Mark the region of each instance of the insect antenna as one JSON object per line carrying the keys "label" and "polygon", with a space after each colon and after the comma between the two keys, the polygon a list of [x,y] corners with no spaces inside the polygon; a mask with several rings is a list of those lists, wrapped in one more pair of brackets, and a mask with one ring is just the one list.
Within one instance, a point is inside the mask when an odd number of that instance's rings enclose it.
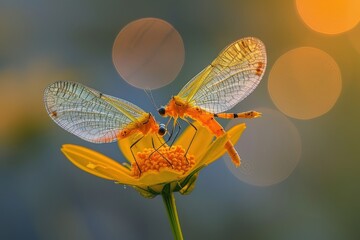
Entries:
{"label": "insect antenna", "polygon": [[158,108],[158,107],[156,103],[155,102],[153,95],[151,91],[151,89],[144,89],[144,91],[146,94],[148,98],[149,98],[155,109],[156,111]]}

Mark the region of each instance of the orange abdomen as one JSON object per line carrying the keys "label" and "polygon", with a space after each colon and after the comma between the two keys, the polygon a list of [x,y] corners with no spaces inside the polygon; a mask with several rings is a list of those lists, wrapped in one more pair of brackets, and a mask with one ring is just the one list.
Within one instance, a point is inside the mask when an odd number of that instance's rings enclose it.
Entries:
{"label": "orange abdomen", "polygon": [[236,167],[239,167],[241,162],[241,161],[240,157],[231,141],[229,141],[231,140],[227,141],[225,145],[225,149],[226,149],[232,161]]}
{"label": "orange abdomen", "polygon": [[214,117],[224,118],[225,119],[242,118],[256,118],[261,116],[261,113],[254,111],[246,111],[248,112],[234,113],[222,113],[214,114]]}
{"label": "orange abdomen", "polygon": [[217,137],[219,137],[225,134],[225,131],[222,127],[215,119],[213,115],[213,114],[207,112],[199,108],[192,108],[187,111],[186,115],[202,124],[205,127],[212,133]]}
{"label": "orange abdomen", "polygon": [[[195,111],[189,111],[188,114],[191,118],[199,122],[217,137],[219,137],[225,134],[226,133],[224,129],[222,127],[214,118],[213,114],[209,113],[206,112],[196,107]],[[226,142],[225,146],[224,146],[228,153],[232,161],[236,167],[240,166],[240,158],[234,146],[230,140]]]}

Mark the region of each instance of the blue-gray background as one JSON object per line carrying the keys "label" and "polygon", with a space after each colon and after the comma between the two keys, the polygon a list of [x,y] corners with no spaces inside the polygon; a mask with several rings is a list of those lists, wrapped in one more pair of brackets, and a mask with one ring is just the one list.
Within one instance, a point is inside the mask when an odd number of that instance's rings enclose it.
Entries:
{"label": "blue-gray background", "polygon": [[255,0],[249,1],[148,1],[120,1],[68,0],[60,1],[30,0],[1,0],[0,5],[0,69],[1,93],[0,174],[0,239],[172,239],[172,234],[160,197],[150,200],[144,199],[135,191],[92,176],[74,167],[60,152],[60,146],[64,143],[72,143],[90,147],[122,161],[116,144],[94,145],[83,141],[67,133],[53,123],[47,115],[42,102],[42,92],[46,85],[57,80],[78,81],[109,94],[129,100],[149,111],[155,111],[143,91],[133,88],[122,80],[113,66],[111,55],[113,43],[120,29],[133,20],[146,17],[160,18],[172,24],[182,36],[185,47],[185,63],[175,82],[164,88],[153,92],[158,103],[166,103],[171,94],[176,94],[187,81],[213,59],[226,44],[245,36],[256,36],[263,40],[267,46],[269,67],[263,81],[254,93],[243,102],[244,109],[259,107],[275,108],[267,91],[267,81],[269,70],[277,58],[287,50],[304,45],[319,47],[331,54],[337,61],[342,72],[343,88],[339,100],[330,112],[316,119],[305,121],[291,119],[300,132],[302,144],[302,153],[300,162],[294,172],[284,181],[277,185],[266,187],[256,187],[237,180],[230,172],[223,161],[218,161],[202,172],[195,190],[190,196],[176,196],[181,224],[185,239],[358,239],[360,234],[358,226],[360,220],[359,167],[359,84],[360,68],[359,53],[355,52],[345,34],[329,37],[309,30],[298,17],[294,2],[282,0],[276,1]]}

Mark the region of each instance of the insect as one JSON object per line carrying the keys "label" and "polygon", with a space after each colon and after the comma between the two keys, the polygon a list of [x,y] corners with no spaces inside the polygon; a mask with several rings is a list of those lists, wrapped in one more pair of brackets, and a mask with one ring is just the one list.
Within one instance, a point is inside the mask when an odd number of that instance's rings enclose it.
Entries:
{"label": "insect", "polygon": [[[109,143],[132,136],[139,136],[131,146],[131,148],[145,136],[150,133],[154,133],[162,136],[167,132],[164,124],[158,125],[151,113],[146,112],[137,106],[125,100],[104,94],[81,84],[72,82],[60,81],[52,84],[45,89],[44,96],[44,101],[46,109],[50,117],[61,127],[67,131],[87,141],[94,143]],[[136,161],[134,154],[132,153],[135,160]]]}
{"label": "insect", "polygon": [[[173,118],[176,125],[178,118],[182,118],[190,124],[185,118],[190,118],[199,122],[217,137],[224,135],[225,131],[219,123],[215,119],[216,117],[228,119],[233,118],[255,118],[260,116],[260,113],[253,111],[238,113],[222,113],[229,110],[246,97],[257,87],[264,73],[266,66],[266,52],[264,44],[258,38],[249,37],[235,41],[228,46],[206,67],[186,84],[176,96],[173,96],[166,106],[159,108],[158,111],[161,116]],[[224,145],[235,166],[240,166],[240,158],[231,141],[229,141]],[[189,145],[190,146],[196,134],[196,131]]]}

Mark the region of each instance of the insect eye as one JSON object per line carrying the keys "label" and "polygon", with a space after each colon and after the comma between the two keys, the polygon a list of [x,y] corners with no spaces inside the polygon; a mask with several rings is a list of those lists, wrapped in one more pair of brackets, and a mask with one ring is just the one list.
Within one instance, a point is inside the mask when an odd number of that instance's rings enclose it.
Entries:
{"label": "insect eye", "polygon": [[166,128],[164,124],[160,124],[159,127],[158,133],[161,137],[162,136],[166,133]]}
{"label": "insect eye", "polygon": [[162,107],[158,109],[158,113],[162,116],[166,115],[165,114],[165,109],[166,108]]}

